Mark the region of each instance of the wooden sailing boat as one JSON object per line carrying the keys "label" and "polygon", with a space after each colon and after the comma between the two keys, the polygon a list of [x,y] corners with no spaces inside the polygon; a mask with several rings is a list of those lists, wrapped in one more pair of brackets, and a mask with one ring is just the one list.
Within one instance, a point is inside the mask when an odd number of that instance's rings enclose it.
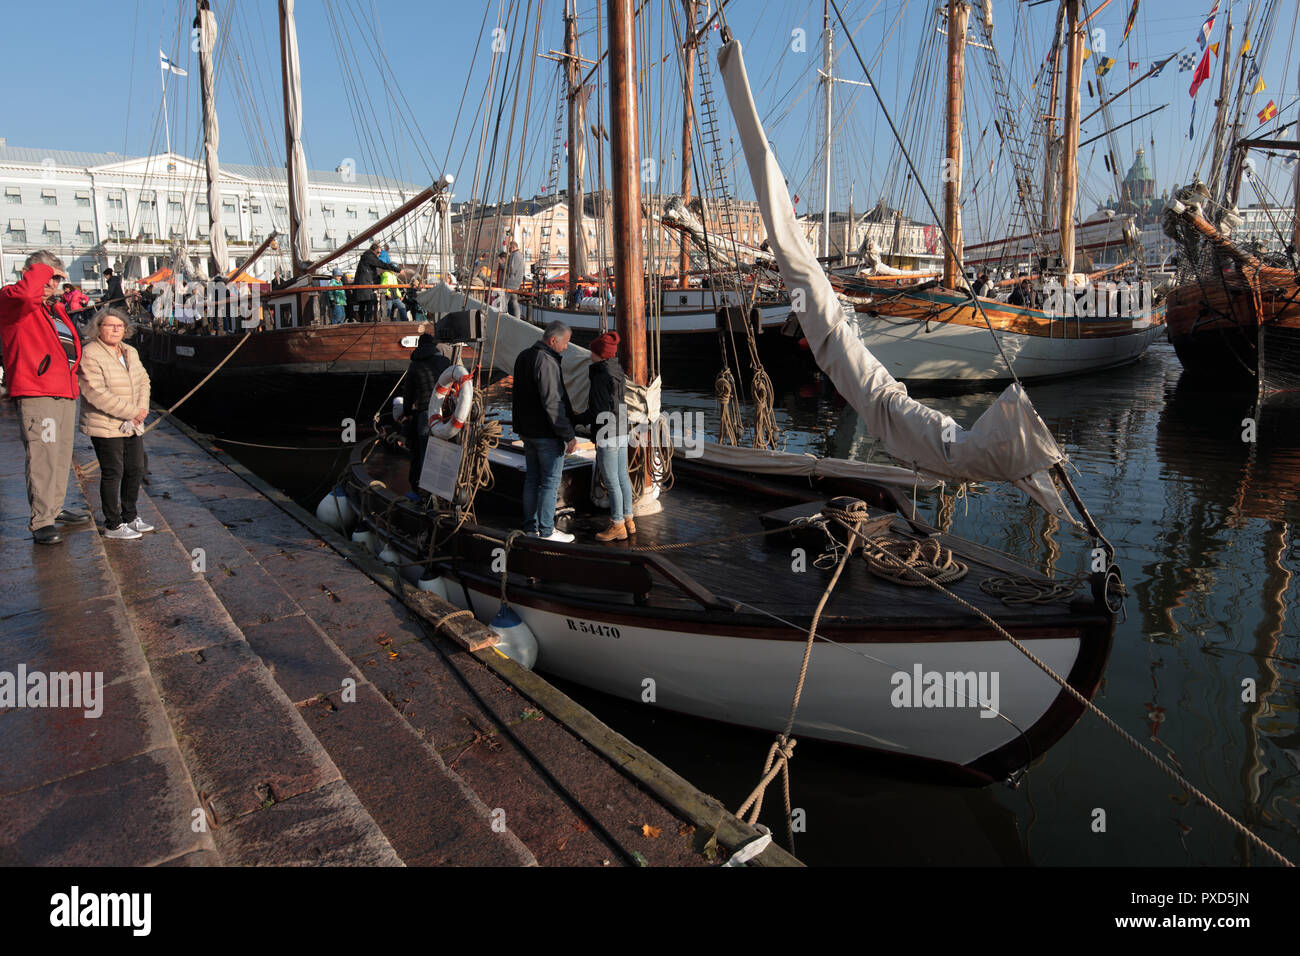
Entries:
{"label": "wooden sailing boat", "polygon": [[[1300,152],[1300,140],[1261,136],[1238,138],[1248,90],[1245,56],[1236,56],[1238,80],[1235,98],[1230,95],[1233,56],[1229,7],[1220,86],[1219,107],[1213,132],[1214,153],[1208,185],[1198,182],[1178,191],[1164,211],[1163,229],[1181,247],[1179,282],[1168,296],[1168,335],[1183,366],[1195,380],[1216,387],[1247,386],[1261,393],[1300,391],[1300,285],[1295,268],[1295,250],[1300,247],[1300,164],[1295,179],[1289,236],[1291,256],[1251,252],[1235,243],[1231,232],[1249,150]],[[1237,117],[1230,125],[1227,120],[1230,99]],[[1265,16],[1272,18],[1277,9],[1268,7]]]}
{"label": "wooden sailing boat", "polygon": [[[311,261],[304,224],[307,216],[306,166],[301,141],[301,96],[293,0],[278,0],[285,121],[291,278],[286,288],[267,295],[273,317],[241,344],[246,330],[208,334],[177,330],[177,325],[141,326],[136,344],[149,369],[156,393],[167,400],[180,397],[220,366],[220,371],[187,403],[186,411],[203,421],[240,419],[246,426],[261,423],[337,426],[342,419],[379,404],[408,365],[422,325],[410,322],[326,324],[323,307],[311,313],[329,278],[325,268],[431,202],[444,215],[451,177],[444,177],[332,253]],[[212,257],[213,276],[232,276],[220,223],[219,175],[213,69],[216,21],[206,0],[196,0]],[[234,273],[248,269],[276,240],[274,233]],[[256,328],[263,317],[256,313],[241,325]]]}
{"label": "wooden sailing boat", "polygon": [[[985,549],[917,521],[900,493],[918,479],[913,470],[709,445],[700,459],[673,456],[675,482],[654,513],[637,514],[634,538],[618,545],[558,544],[510,532],[517,525],[524,453],[516,444],[494,445],[492,422],[465,428],[459,445],[432,440],[421,483],[432,489],[430,462],[452,453],[476,475],[488,464],[493,480],[475,497],[476,479],[418,505],[406,497],[407,459],[380,440],[354,453],[343,484],[363,527],[423,576],[420,587],[441,592],[485,622],[523,621],[528,637],[511,637],[510,652],[546,672],[608,693],[693,715],[763,729],[783,726],[816,606],[832,579],[817,554],[842,562],[839,583],[829,589],[794,728],[798,735],[868,749],[924,771],[939,771],[979,783],[1012,777],[1068,730],[1083,708],[969,608],[989,614],[1088,698],[1095,693],[1110,649],[1114,605],[1103,574],[1090,598]],[[1015,483],[1056,515],[1068,516],[1046,468],[1069,490],[1059,449],[1019,388],[1010,388],[970,432],[907,397],[838,320],[833,291],[803,239],[753,106],[738,45],[723,31],[722,72],[782,274],[809,293],[805,329],[818,361],[895,457],[916,461],[924,474],[1033,475]],[[617,316],[622,360],[631,383],[646,384],[647,334],[641,307],[636,75],[632,0],[609,0],[616,281],[627,297]],[[868,551],[936,557],[929,569],[962,604],[920,580],[843,552],[834,514],[847,514],[870,539]],[[591,453],[567,459],[560,509],[580,535],[601,526],[590,497]],[[540,330],[490,309],[485,339],[495,340],[495,361],[505,369]],[[587,357],[572,344],[562,358],[575,407],[584,407]],[[1042,592],[1037,602],[1004,606],[989,581],[1005,575]],[[974,688],[978,674],[998,684],[1000,700]],[[1101,535],[1074,496],[1097,542]],[[1026,451],[1005,462],[1010,443]],[[924,680],[938,697],[921,695]]]}
{"label": "wooden sailing boat", "polygon": [[[903,279],[867,280],[844,291],[856,294],[855,306],[865,345],[897,379],[931,385],[985,385],[1012,380],[1008,360],[1020,381],[1041,380],[1120,366],[1135,361],[1160,334],[1164,323],[1164,304],[1150,302],[1130,315],[1078,316],[1060,308],[1077,284],[1075,219],[1083,30],[1079,17],[1079,0],[1062,0],[1066,29],[1065,114],[1060,156],[1059,238],[1060,264],[1054,277],[1063,293],[1053,296],[1039,283],[1041,303],[1013,304],[1005,297],[982,297],[976,306],[968,279],[956,268],[957,254],[969,265],[963,250],[960,206],[962,182],[962,121],[966,36],[971,4],[965,0],[947,0],[946,170],[944,180],[943,221],[954,248],[945,251],[943,273],[937,284],[917,287],[917,277],[900,290],[891,289]],[[987,261],[994,242],[976,250],[976,260]]]}

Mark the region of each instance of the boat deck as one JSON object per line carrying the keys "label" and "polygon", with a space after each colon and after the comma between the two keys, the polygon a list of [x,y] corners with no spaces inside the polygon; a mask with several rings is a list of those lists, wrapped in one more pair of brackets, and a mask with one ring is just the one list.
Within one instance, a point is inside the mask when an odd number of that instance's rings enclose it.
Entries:
{"label": "boat deck", "polygon": [[[809,531],[797,541],[787,534],[757,535],[766,528],[788,523],[788,514],[762,522],[762,516],[793,507],[813,514],[832,494],[748,477],[740,478],[702,466],[678,467],[677,481],[661,499],[662,511],[635,518],[638,533],[629,540],[599,544],[593,536],[607,525],[607,513],[591,510],[589,501],[559,525],[576,534],[579,554],[650,553],[710,592],[721,604],[710,608],[659,573],[652,574],[654,585],[645,604],[670,616],[720,613],[737,621],[761,618],[770,627],[773,615],[805,628],[833,572],[834,557],[823,558],[824,569],[814,562],[829,549],[824,533]],[[924,624],[926,640],[942,640],[945,629],[979,626],[974,614],[929,586],[904,586],[874,575],[862,559],[849,561],[822,615],[824,629],[860,628],[867,618],[877,630],[883,620],[907,631]],[[946,589],[1001,622],[1033,626],[1080,625],[1096,612],[1090,606],[1082,613],[1070,607],[1070,599],[1010,607],[981,590],[980,583],[992,576],[1013,573],[1043,582],[1049,579],[973,542],[934,532],[941,545],[954,549],[970,571]],[[605,587],[584,585],[570,580],[545,580],[543,589],[553,597],[633,605],[633,595]],[[369,456],[366,470],[400,495],[406,490],[406,458],[384,449]],[[520,523],[507,494],[479,506],[479,523],[504,537]],[[887,532],[895,540],[924,538],[928,529],[916,530],[897,516]],[[570,486],[586,487],[582,476]],[[1071,597],[1089,598],[1084,589]],[[803,547],[803,561],[793,549]],[[873,508],[873,516],[887,513]]]}

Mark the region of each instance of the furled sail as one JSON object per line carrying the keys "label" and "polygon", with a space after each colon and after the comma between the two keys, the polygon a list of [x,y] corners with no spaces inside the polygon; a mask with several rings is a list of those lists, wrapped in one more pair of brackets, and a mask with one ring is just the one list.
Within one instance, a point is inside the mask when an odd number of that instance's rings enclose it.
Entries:
{"label": "furled sail", "polygon": [[218,158],[219,131],[215,100],[213,53],[217,36],[216,18],[204,2],[199,8],[197,19],[204,140],[204,152],[206,173],[211,257],[214,274],[227,275],[230,270],[226,239],[221,222],[220,174]]}
{"label": "furled sail", "polygon": [[790,198],[755,108],[739,43],[731,38],[719,52],[719,65],[769,240],[815,359],[888,453],[925,474],[947,480],[1004,481],[1016,485],[1050,513],[1073,523],[1047,470],[1065,458],[1020,385],[1010,385],[968,431],[949,417],[914,400],[861,343],[855,323],[841,306],[830,283],[799,229]]}
{"label": "furled sail", "polygon": [[282,23],[282,69],[284,74],[287,159],[290,189],[291,224],[298,223],[302,228],[293,229],[291,255],[296,273],[299,266],[311,263],[308,232],[305,227],[308,216],[307,185],[308,180],[305,156],[302,141],[302,105],[300,63],[294,16],[294,0],[280,0]]}

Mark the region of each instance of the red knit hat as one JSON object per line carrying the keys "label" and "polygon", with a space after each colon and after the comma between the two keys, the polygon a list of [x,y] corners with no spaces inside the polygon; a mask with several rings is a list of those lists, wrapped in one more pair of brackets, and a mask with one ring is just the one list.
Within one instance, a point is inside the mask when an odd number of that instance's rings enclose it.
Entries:
{"label": "red knit hat", "polygon": [[609,331],[595,338],[590,345],[590,349],[593,359],[600,360],[605,360],[613,357],[617,354],[620,338],[616,331]]}

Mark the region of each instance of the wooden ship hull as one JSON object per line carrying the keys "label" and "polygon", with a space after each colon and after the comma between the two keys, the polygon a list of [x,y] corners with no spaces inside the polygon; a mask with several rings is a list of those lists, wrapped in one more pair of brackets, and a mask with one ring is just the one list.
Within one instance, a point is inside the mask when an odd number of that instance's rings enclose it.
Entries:
{"label": "wooden ship hull", "polygon": [[[805,573],[791,573],[791,543],[809,543],[783,534],[655,553],[643,549],[757,531],[820,511],[831,494],[855,494],[868,501],[894,541],[936,539],[971,564],[967,577],[949,586],[954,593],[986,611],[1090,700],[1097,690],[1111,646],[1113,618],[1087,595],[1012,608],[983,592],[982,580],[1005,572],[1046,580],[996,553],[897,515],[890,519],[890,493],[869,483],[784,481],[674,459],[675,484],[660,513],[638,517],[636,538],[610,546],[515,538],[509,552],[505,587],[510,605],[536,636],[538,670],[623,699],[643,701],[650,686],[654,704],[680,713],[762,730],[781,731],[788,713],[814,606],[831,575],[810,565]],[[794,731],[798,736],[870,751],[899,773],[979,785],[1013,777],[1065,734],[1084,708],[978,617],[927,587],[903,586],[872,575],[863,561],[850,561],[823,614]],[[425,575],[441,576],[450,600],[488,624],[501,607],[502,575],[493,571],[494,556],[517,522],[523,451],[503,446],[494,455],[497,494],[477,506],[483,517],[451,534],[451,517],[427,511],[405,498],[407,458],[382,446],[355,452],[344,485],[364,529]],[[560,502],[580,537],[602,526],[587,494],[592,466],[570,460]],[[950,696],[936,705],[922,703],[919,689],[903,694],[901,682],[941,674]],[[995,707],[983,709],[960,688],[981,674],[998,683]],[[434,533],[442,559],[423,564]]]}
{"label": "wooden ship hull", "polygon": [[[254,332],[225,365],[185,404],[186,412],[202,422],[216,422],[235,417],[242,429],[260,424],[269,426],[338,427],[342,419],[360,415],[359,423],[366,424],[407,368],[423,324],[416,322],[380,322],[298,327]],[[170,404],[196,386],[227,357],[243,337],[243,332],[207,335],[142,327],[137,333],[136,344],[159,399]],[[460,358],[472,366],[477,360],[477,349],[468,345]]]}
{"label": "wooden ship hull", "polygon": [[[1265,391],[1288,392],[1300,391],[1300,287],[1294,274],[1282,269],[1263,268],[1256,272],[1226,271],[1220,275],[1182,283],[1168,295],[1168,337],[1186,371],[1199,381],[1217,381],[1227,386],[1262,387]],[[1265,359],[1263,382],[1259,382],[1259,361],[1261,342]]]}

